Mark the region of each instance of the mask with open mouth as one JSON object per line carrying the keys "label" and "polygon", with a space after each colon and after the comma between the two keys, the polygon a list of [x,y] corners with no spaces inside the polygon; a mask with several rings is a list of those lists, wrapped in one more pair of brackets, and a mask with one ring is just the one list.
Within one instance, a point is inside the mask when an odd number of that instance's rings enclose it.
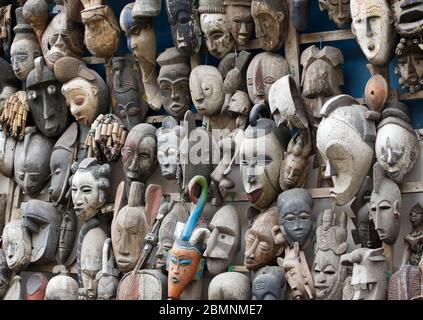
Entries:
{"label": "mask with open mouth", "polygon": [[420,34],[423,30],[423,1],[419,0],[394,0],[390,2],[394,16],[394,21],[397,32],[402,36],[414,36]]}

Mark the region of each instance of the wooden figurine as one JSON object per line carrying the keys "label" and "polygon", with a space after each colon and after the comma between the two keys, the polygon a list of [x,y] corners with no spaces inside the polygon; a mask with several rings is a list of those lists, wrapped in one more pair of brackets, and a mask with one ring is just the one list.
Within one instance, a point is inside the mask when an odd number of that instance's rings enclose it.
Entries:
{"label": "wooden figurine", "polygon": [[144,90],[138,64],[133,56],[129,54],[122,57],[113,57],[111,61],[111,76],[110,76],[112,104],[114,112],[123,122],[126,130],[129,131],[138,124],[143,122],[145,118],[149,108],[144,96]]}
{"label": "wooden figurine", "polygon": [[3,230],[2,237],[2,247],[5,253],[7,265],[10,270],[17,272],[25,270],[30,263],[31,257],[31,237],[28,231],[24,226],[24,221],[19,219],[17,220],[13,220],[6,224]]}
{"label": "wooden figurine", "polygon": [[104,1],[82,0],[81,1],[85,9],[81,11],[82,22],[85,26],[84,43],[91,54],[97,57],[108,59],[112,57],[119,47],[120,31],[117,20],[113,11],[110,6],[101,4]]}
{"label": "wooden figurine", "polygon": [[156,185],[150,184],[144,194],[145,185],[140,182],[134,181],[131,183],[128,200],[128,205],[114,213],[111,229],[113,250],[117,265],[120,271],[126,273],[134,269],[140,257],[144,239],[146,235],[150,230],[154,222],[157,211],[151,209],[156,208],[160,205],[160,200],[162,193],[161,187]]}
{"label": "wooden figurine", "polygon": [[420,36],[423,31],[423,20],[421,16],[421,12],[423,9],[423,4],[419,1],[397,0],[391,0],[391,7],[393,14],[394,22],[396,30],[400,35],[405,37],[416,36]]}
{"label": "wooden figurine", "polygon": [[208,300],[250,300],[251,294],[251,289],[250,278],[242,273],[234,272],[225,272],[219,274],[212,279],[209,285],[208,290]]}
{"label": "wooden figurine", "polygon": [[375,121],[365,118],[369,111],[366,107],[359,105],[355,99],[346,95],[341,95],[330,99],[323,107],[321,111],[323,119],[318,127],[316,136],[317,148],[322,156],[325,167],[324,178],[331,178],[335,186],[331,190],[331,196],[334,200],[336,205],[341,206],[346,204],[356,196],[363,184],[367,176],[369,170],[372,164],[374,152],[374,143],[376,139]]}
{"label": "wooden figurine", "polygon": [[27,280],[26,285],[25,300],[45,300],[45,295],[46,289],[48,282],[48,280],[44,274],[40,273],[36,272],[38,273],[32,273]]}
{"label": "wooden figurine", "polygon": [[107,113],[109,106],[109,93],[107,85],[97,72],[88,68],[82,61],[72,57],[64,57],[57,61],[54,66],[54,72],[56,77],[59,81],[64,83],[61,90],[66,99],[66,102],[70,109],[71,114],[75,117],[76,121],[87,126],[91,125],[99,115]]}
{"label": "wooden figurine", "polygon": [[412,93],[422,90],[423,86],[423,65],[420,63],[423,58],[423,50],[421,47],[421,42],[420,38],[406,39],[408,38],[401,38],[396,48],[395,53],[397,60],[397,66],[394,71],[398,78],[399,84],[403,90],[406,90]]}
{"label": "wooden figurine", "polygon": [[43,0],[27,0],[22,8],[22,13],[25,20],[33,29],[37,37],[39,43],[41,43],[43,34],[47,27],[49,23],[49,10],[47,1]]}
{"label": "wooden figurine", "polygon": [[301,188],[305,186],[309,165],[309,158],[312,152],[312,138],[309,129],[304,129],[297,132],[290,141],[288,145],[287,151],[284,152],[284,158],[282,162],[279,182],[282,190],[284,191],[295,188]]}
{"label": "wooden figurine", "polygon": [[257,271],[253,283],[252,281],[251,298],[253,300],[283,300],[283,296],[285,295],[286,281],[285,275],[282,268],[278,266],[266,266]]}
{"label": "wooden figurine", "polygon": [[390,62],[395,44],[395,32],[391,15],[392,15],[389,5],[386,0],[372,0],[368,1],[358,0],[351,0],[350,5],[352,20],[351,30],[357,37],[357,41],[368,61],[373,64],[379,66],[385,66]]}
{"label": "wooden figurine", "polygon": [[37,127],[41,133],[48,137],[58,137],[64,132],[71,120],[70,113],[66,105],[66,101],[61,92],[62,84],[58,81],[56,79],[53,72],[45,65],[43,57],[37,57],[34,62],[35,67],[29,74],[26,81],[27,98],[32,117]]}
{"label": "wooden figurine", "polygon": [[201,32],[198,14],[193,1],[175,0],[166,0],[166,9],[174,46],[182,53],[190,56],[199,52],[201,44]]}
{"label": "wooden figurine", "polygon": [[72,193],[72,200],[75,212],[79,219],[83,221],[87,221],[99,213],[101,208],[105,203],[107,194],[110,184],[109,179],[111,171],[111,167],[109,164],[99,165],[95,158],[86,158],[79,164],[75,173],[72,177],[70,182]]}
{"label": "wooden figurine", "polygon": [[0,299],[3,297],[6,292],[9,285],[11,274],[11,272],[7,264],[7,263],[5,251],[6,250],[0,249]]}
{"label": "wooden figurine", "polygon": [[241,227],[239,221],[238,214],[234,206],[230,205],[226,205],[218,210],[214,215],[208,227],[210,229],[211,233],[207,241],[206,249],[203,255],[207,260],[207,270],[213,275],[217,275],[226,271],[231,264],[240,249],[241,243]]}
{"label": "wooden figurine", "polygon": [[[352,300],[385,300],[387,294],[388,282],[386,260],[384,253],[383,248],[376,249],[360,248],[341,256],[341,264],[353,267],[351,282],[353,293]],[[346,285],[350,285],[347,282]]]}
{"label": "wooden figurine", "polygon": [[142,75],[143,83],[147,102],[153,110],[158,111],[162,105],[161,97],[157,81],[156,58],[156,35],[152,25],[151,18],[134,19],[132,13],[135,3],[128,3],[123,9],[120,16],[120,24],[121,28],[126,34],[128,42],[128,48],[134,55],[138,62]]}
{"label": "wooden figurine", "polygon": [[[56,61],[64,57],[80,58],[85,50],[84,41],[84,26],[68,19],[65,12],[61,12],[54,17],[49,24],[43,34],[41,43],[41,47],[45,61],[48,67],[53,70]],[[68,72],[72,69],[74,73],[78,71],[78,66],[74,65],[75,66],[66,66],[70,68],[65,68]],[[56,77],[60,80],[58,75],[55,70]]]}
{"label": "wooden figurine", "polygon": [[281,255],[284,249],[284,246],[275,242],[272,233],[272,229],[278,225],[279,215],[278,211],[276,207],[272,207],[260,214],[255,220],[251,228],[246,231],[245,236],[245,252],[244,265],[248,270],[253,271],[257,270],[262,267],[268,265],[273,265],[276,261],[277,257]]}
{"label": "wooden figurine", "polygon": [[251,6],[251,14],[254,20],[256,37],[259,39],[261,46],[265,51],[272,51],[280,49],[286,37],[287,31],[288,31],[289,15],[288,5],[286,0],[253,0]]}
{"label": "wooden figurine", "polygon": [[16,182],[21,188],[24,194],[26,194],[32,197],[37,196],[43,190],[47,183],[50,176],[50,172],[49,163],[53,147],[53,141],[50,139],[37,132],[35,127],[28,127],[26,130],[24,141],[18,142],[16,148],[14,156],[14,178]]}
{"label": "wooden figurine", "polygon": [[59,275],[55,276],[49,280],[46,290],[45,295],[45,300],[78,300],[78,292],[79,288],[76,280],[69,276],[64,274]]}
{"label": "wooden figurine", "polygon": [[23,224],[30,234],[32,247],[30,262],[36,264],[46,264],[55,260],[57,247],[59,239],[59,231],[61,223],[61,216],[58,210],[52,203],[34,199],[30,199],[27,203],[23,211]]}
{"label": "wooden figurine", "polygon": [[189,60],[189,56],[181,53],[177,48],[173,47],[171,48],[167,48],[157,59],[157,63],[161,66],[158,78],[158,82],[162,99],[163,106],[168,114],[178,119],[182,119],[184,116],[186,111],[191,109],[192,104],[190,92],[189,79],[191,71]]}
{"label": "wooden figurine", "polygon": [[315,132],[321,120],[321,108],[330,98],[341,94],[341,88],[344,84],[344,78],[342,70],[342,66],[344,63],[343,53],[336,47],[326,46],[321,49],[314,45],[302,51],[300,62],[303,68],[302,76],[301,80],[302,94],[306,108],[309,123],[313,125],[313,131]]}
{"label": "wooden figurine", "polygon": [[404,239],[404,251],[402,261],[402,265],[411,265],[416,266],[423,265],[423,209],[419,202],[414,205],[409,214],[409,217],[412,228],[412,232],[406,235]]}
{"label": "wooden figurine", "polygon": [[331,209],[327,209],[320,213],[318,227],[316,230],[316,245],[315,249],[316,255],[311,269],[316,293],[316,300],[342,300],[343,287],[347,276],[347,271],[346,267],[341,265],[340,261],[341,255],[345,254],[348,248],[347,237],[347,215],[345,211],[339,215]]}
{"label": "wooden figurine", "polygon": [[319,7],[321,11],[328,11],[329,18],[336,23],[336,25],[340,28],[346,27],[351,21],[350,0],[319,0]]}
{"label": "wooden figurine", "polygon": [[382,114],[382,120],[377,127],[377,134],[375,146],[376,157],[378,162],[389,178],[398,183],[402,181],[404,176],[414,167],[420,152],[416,134],[411,124],[411,120],[408,109],[408,106],[400,102],[388,102]]}
{"label": "wooden figurine", "polygon": [[65,198],[69,188],[68,182],[70,177],[71,169],[72,164],[76,161],[77,150],[78,146],[78,127],[76,123],[72,123],[60,137],[54,145],[50,160],[51,183],[48,191],[50,195],[50,199],[56,207],[65,202]]}
{"label": "wooden figurine", "polygon": [[3,58],[10,59],[10,51],[13,37],[12,22],[12,5],[7,2],[0,4],[0,24],[2,31],[0,35],[0,52]]}
{"label": "wooden figurine", "polygon": [[184,128],[178,125],[178,123],[174,117],[168,116],[163,120],[162,125],[156,132],[157,140],[157,158],[161,169],[161,173],[163,177],[169,180],[175,180],[178,167],[178,155],[180,143],[184,135]]}
{"label": "wooden figurine", "polygon": [[[202,256],[205,244],[205,239],[210,235],[210,231],[205,228],[196,228],[197,223],[203,210],[207,200],[208,189],[207,180],[202,175],[193,177],[188,186],[189,193],[191,200],[196,206],[187,220],[186,224],[178,223],[175,232],[175,241],[172,248],[169,252],[167,265],[168,273],[168,297],[171,299],[179,299],[183,292],[194,278],[201,279],[203,267]],[[196,186],[201,188],[201,195],[197,199],[194,192]]]}
{"label": "wooden figurine", "polygon": [[[249,65],[247,71],[247,85],[248,93],[253,104],[258,104],[262,103],[268,105],[269,99],[269,91],[272,85],[279,79],[289,74],[289,66],[285,58],[278,53],[263,52],[254,56]],[[265,5],[264,1],[261,5]]]}
{"label": "wooden figurine", "polygon": [[283,157],[283,153],[286,148],[289,136],[287,127],[277,128],[275,122],[269,119],[264,118],[256,120],[260,109],[266,109],[263,105],[254,107],[250,115],[250,126],[245,130],[245,134],[242,140],[240,150],[240,167],[242,183],[248,199],[255,208],[262,209],[267,209],[272,205],[281,191],[279,183],[279,178]]}
{"label": "wooden figurine", "polygon": [[14,155],[16,147],[17,142],[11,137],[7,137],[4,132],[0,132],[0,173],[6,177],[11,178],[13,177],[14,159]]}
{"label": "wooden figurine", "polygon": [[34,32],[31,26],[27,24],[23,16],[21,7],[15,10],[17,23],[13,30],[14,30],[15,36],[10,49],[12,67],[17,78],[22,81],[26,80],[27,76],[34,67],[34,62],[35,58],[41,56],[41,49]]}
{"label": "wooden figurine", "polygon": [[225,13],[224,0],[199,0],[198,12],[200,13],[200,24],[206,43],[206,45],[211,55],[218,59],[222,59],[225,55],[231,51],[235,45],[235,41],[231,34],[231,25]]}
{"label": "wooden figurine", "polygon": [[422,277],[421,272],[419,267],[410,265],[404,265],[399,268],[399,270],[392,275],[389,280],[387,300],[408,300],[421,299],[421,289]]}
{"label": "wooden figurine", "polygon": [[28,116],[29,110],[29,106],[26,91],[18,91],[8,97],[4,104],[4,108],[2,113],[0,119],[1,128],[6,135],[12,137],[16,140],[23,140],[24,138]]}
{"label": "wooden figurine", "polygon": [[116,297],[119,280],[120,271],[115,267],[115,259],[112,248],[111,239],[107,238],[103,244],[102,261],[102,267],[101,271],[97,274],[96,279],[98,279],[98,283],[97,300],[115,300]]}
{"label": "wooden figurine", "polygon": [[254,21],[252,17],[251,10],[251,0],[224,0],[225,9],[225,13],[228,20],[231,25],[231,34],[236,43],[236,47],[246,46],[250,40],[254,29]]}
{"label": "wooden figurine", "polygon": [[129,132],[122,150],[122,157],[123,169],[125,176],[127,189],[128,191],[130,182],[135,181],[146,183],[148,179],[152,176],[158,164],[157,155],[157,142],[156,133],[157,129],[153,126],[149,124],[142,123],[137,125]]}

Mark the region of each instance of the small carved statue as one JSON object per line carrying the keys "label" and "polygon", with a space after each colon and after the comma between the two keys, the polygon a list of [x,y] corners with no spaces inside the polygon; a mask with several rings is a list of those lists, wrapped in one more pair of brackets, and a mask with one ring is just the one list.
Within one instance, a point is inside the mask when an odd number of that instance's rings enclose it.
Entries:
{"label": "small carved statue", "polygon": [[346,212],[342,212],[340,216],[336,214],[333,210],[327,209],[320,213],[318,227],[316,230],[316,245],[315,249],[316,253],[312,268],[312,274],[314,281],[314,285],[316,292],[316,300],[341,300],[342,296],[344,283],[347,276],[347,271],[346,267],[341,265],[340,261],[341,255],[345,254],[348,248],[347,237],[347,216]]}
{"label": "small carved statue", "polygon": [[289,14],[288,5],[286,0],[253,0],[251,6],[251,14],[254,20],[256,37],[259,39],[261,46],[265,51],[273,51],[279,49],[284,41],[288,30],[289,19]]}
{"label": "small carved statue", "polygon": [[52,203],[34,199],[30,199],[27,203],[23,212],[23,223],[25,228],[30,232],[32,248],[30,262],[36,264],[45,264],[55,260],[57,247],[59,239],[59,231],[61,223],[61,216],[58,210]]}
{"label": "small carved statue", "polygon": [[[188,186],[189,194],[192,202],[196,205],[189,217],[186,224],[178,223],[175,230],[175,241],[172,248],[169,252],[167,265],[168,273],[168,297],[171,299],[179,299],[182,293],[187,287],[192,280],[201,278],[203,272],[204,264],[202,257],[205,245],[206,239],[210,234],[209,230],[205,228],[196,228],[199,219],[207,200],[208,189],[207,180],[202,176],[195,176],[190,182]],[[199,198],[194,195],[194,189],[197,185],[201,188],[201,194]]]}
{"label": "small carved statue", "polygon": [[117,20],[113,11],[110,6],[102,5],[103,1],[81,0],[81,1],[85,8],[81,13],[82,22],[85,27],[84,43],[91,54],[97,57],[108,59],[112,57],[119,47],[120,31]]}
{"label": "small carved statue", "polygon": [[351,21],[350,0],[319,0],[319,7],[321,11],[328,11],[329,18],[335,22],[340,29],[348,25]]}
{"label": "small carved statue", "polygon": [[101,208],[105,203],[107,194],[110,184],[109,179],[111,171],[111,167],[109,164],[99,165],[97,162],[96,158],[86,158],[79,164],[75,173],[71,178],[70,182],[72,193],[72,201],[74,205],[74,209],[77,216],[83,221],[87,221],[99,213]]}
{"label": "small carved statue", "polygon": [[384,66],[390,62],[395,44],[395,32],[391,15],[392,15],[388,2],[385,0],[369,0],[365,1],[361,0],[351,0],[350,6],[352,19],[351,31],[357,36],[357,41],[367,59],[374,65]]}
{"label": "small carved statue", "polygon": [[11,274],[11,272],[7,264],[6,256],[5,254],[5,250],[1,249],[0,250],[0,299],[3,297],[6,292],[9,285]]}
{"label": "small carved statue", "polygon": [[65,96],[67,105],[70,107],[71,114],[75,117],[76,121],[87,126],[91,125],[100,114],[106,114],[109,107],[109,93],[107,85],[99,74],[93,70],[89,69],[83,62],[75,58],[66,56],[57,61],[54,66],[54,72],[58,80],[64,83],[61,90],[62,94]]}
{"label": "small carved statue", "polygon": [[365,117],[370,112],[367,108],[361,105],[352,97],[345,95],[341,95],[333,98],[326,102],[321,111],[323,118],[318,128],[316,136],[317,147],[323,159],[325,169],[324,174],[324,178],[331,178],[335,186],[331,190],[331,196],[339,207],[351,201],[356,196],[363,184],[370,168],[372,164],[374,153],[374,143],[376,139],[376,131],[374,121]]}
{"label": "small carved statue", "polygon": [[132,51],[137,60],[142,74],[142,78],[147,102],[153,110],[157,111],[161,108],[162,102],[157,81],[156,58],[156,35],[152,23],[151,18],[146,18],[134,19],[132,12],[135,5],[135,3],[129,3],[122,9],[120,17],[120,24],[121,28],[126,34],[128,43],[127,45],[129,50]]}
{"label": "small carved statue", "polygon": [[303,68],[301,81],[302,91],[302,95],[306,108],[309,123],[313,124],[315,132],[321,120],[321,108],[330,98],[341,94],[341,88],[344,84],[344,78],[342,68],[344,62],[343,53],[336,47],[326,46],[321,49],[314,45],[302,51],[300,62]]}
{"label": "small carved statue", "polygon": [[29,73],[34,67],[34,59],[42,55],[40,46],[33,30],[31,26],[27,24],[22,14],[22,8],[20,7],[15,10],[17,23],[13,30],[14,30],[15,36],[10,49],[12,67],[15,74],[18,79],[23,81],[26,80]]}
{"label": "small carved statue", "polygon": [[28,231],[24,226],[24,221],[19,219],[17,220],[13,220],[6,224],[3,230],[2,237],[2,247],[5,253],[7,265],[9,269],[13,271],[18,272],[25,269],[30,264],[31,256],[31,237]]}
{"label": "small carved statue", "polygon": [[376,157],[378,162],[389,178],[398,183],[402,181],[403,177],[414,167],[420,152],[416,133],[411,125],[411,121],[407,105],[400,102],[388,102],[382,114],[382,121],[378,124],[376,141],[375,145]]}
{"label": "small carved statue", "polygon": [[[256,105],[251,112],[250,117],[250,125],[246,130],[240,148],[240,165],[241,177],[248,200],[258,209],[268,209],[276,199],[280,192],[279,178],[280,174],[284,151],[286,147],[289,136],[287,127],[277,128],[275,122],[269,119],[261,119],[251,122],[252,118],[256,120],[261,107]],[[265,108],[262,104],[262,109]]]}
{"label": "small carved statue", "polygon": [[251,289],[250,278],[242,273],[234,272],[225,272],[219,274],[213,278],[208,287],[208,300],[250,300],[251,294]]}
{"label": "small carved statue", "polygon": [[200,13],[200,23],[203,34],[206,41],[206,45],[211,55],[218,59],[222,59],[225,55],[231,51],[235,45],[235,41],[231,33],[231,24],[225,13],[224,0],[199,0],[198,12]]}
{"label": "small carved statue", "polygon": [[17,144],[14,156],[14,177],[16,182],[22,189],[23,193],[33,197],[38,195],[43,190],[47,183],[50,176],[50,171],[49,164],[54,142],[50,139],[37,132],[35,127],[27,127],[24,140],[17,143]]}
{"label": "small carved statue", "polygon": [[[269,91],[272,85],[279,79],[289,74],[289,66],[285,58],[278,53],[263,52],[254,56],[249,65],[247,71],[247,85],[248,93],[253,104],[268,104],[269,100]],[[285,0],[277,2],[282,4]],[[265,5],[265,1],[263,3],[259,5]]]}
{"label": "small carved statue", "polygon": [[45,300],[78,300],[78,292],[79,288],[78,284],[76,280],[69,276],[64,274],[60,274],[50,279],[47,285],[45,296]]}
{"label": "small carved statue", "polygon": [[286,283],[285,275],[282,268],[278,266],[266,266],[258,270],[252,284],[252,295],[251,300],[282,300],[285,293]]}
{"label": "small carved statue", "polygon": [[157,129],[153,126],[149,124],[142,123],[137,125],[129,132],[122,150],[122,156],[123,170],[125,174],[126,182],[129,191],[129,184],[133,181],[139,181],[145,183],[151,177],[158,165],[157,154],[157,142],[156,133]]}
{"label": "small carved statue", "polygon": [[3,2],[5,3],[0,4],[0,24],[2,31],[0,35],[0,52],[3,58],[10,59],[10,50],[12,42],[13,37],[12,28],[12,5],[7,2]]}
{"label": "small carved statue", "polygon": [[311,135],[309,129],[304,129],[295,134],[288,145],[287,151],[284,152],[284,158],[281,166],[280,181],[279,181],[281,189],[284,191],[295,188],[301,188],[305,186],[307,174],[309,166],[309,158],[313,150]]}
{"label": "small carved statue", "polygon": [[381,241],[389,245],[394,245],[398,237],[400,230],[400,214],[399,210],[401,207],[401,193],[397,184],[388,178],[385,177],[383,172],[381,169],[379,164],[375,164],[373,171],[373,182],[374,184],[369,205],[370,211],[369,219],[373,221],[377,232]]}
{"label": "small carved statue", "polygon": [[14,159],[14,155],[16,147],[17,142],[11,137],[7,137],[4,132],[0,132],[0,173],[6,177],[11,178],[13,177]]}
{"label": "small carved statue", "polygon": [[[352,300],[385,300],[387,295],[388,281],[387,273],[388,275],[386,260],[384,253],[383,248],[375,249],[363,248],[359,248],[348,254],[341,255],[341,264],[354,267],[353,268],[351,280],[351,284],[353,291],[353,296]],[[346,285],[350,285],[347,282]]]}
{"label": "small carved statue", "polygon": [[166,9],[170,26],[174,46],[182,53],[189,55],[195,54],[199,52],[201,44],[201,33],[198,12],[195,8],[194,1],[192,0],[187,1],[181,0],[166,0]]}
{"label": "small carved statue", "polygon": [[239,221],[238,214],[235,208],[231,205],[226,205],[217,211],[214,215],[208,227],[210,229],[211,233],[207,241],[206,249],[203,255],[207,260],[207,270],[213,275],[217,275],[226,271],[231,264],[239,250],[241,245],[241,227]]}
{"label": "small carved statue", "polygon": [[39,44],[42,40],[42,36],[48,25],[49,21],[49,10],[47,1],[43,0],[27,0],[22,8],[23,16],[25,20],[33,29],[37,37]]}
{"label": "small carved statue", "polygon": [[404,239],[404,246],[405,246],[402,260],[402,264],[405,265],[422,266],[423,264],[423,207],[418,203],[414,205],[409,214],[409,217],[412,228],[412,232],[406,235]]}
{"label": "small carved statue", "polygon": [[46,289],[48,282],[48,280],[44,274],[40,273],[36,272],[38,273],[32,273],[26,281],[25,300],[45,300],[45,295]]}
{"label": "small carved statue", "polygon": [[186,111],[191,109],[192,102],[191,99],[189,81],[191,70],[189,62],[189,57],[182,53],[177,48],[173,47],[171,48],[167,48],[157,59],[157,63],[161,66],[158,78],[157,80],[160,88],[163,106],[168,114],[178,119],[182,119],[184,116]]}
{"label": "small carved statue", "polygon": [[176,179],[177,168],[178,164],[178,155],[180,143],[184,135],[184,128],[178,125],[178,123],[174,117],[168,116],[163,120],[162,125],[156,132],[157,140],[157,158],[161,169],[161,173],[163,177],[169,180],[173,180]]}
{"label": "small carved statue", "polygon": [[[68,19],[65,12],[61,12],[54,17],[44,32],[42,37],[41,46],[45,61],[48,67],[53,70],[55,64],[60,58],[67,57],[80,58],[85,50],[84,41],[84,26]],[[66,66],[70,68],[64,68],[67,72],[71,71],[76,72],[78,71],[78,66]],[[59,77],[55,69],[55,74],[58,79]]]}
{"label": "small carved statue", "polygon": [[247,269],[251,271],[255,271],[264,266],[274,264],[278,256],[282,255],[284,248],[284,246],[275,242],[272,234],[272,230],[276,225],[278,227],[279,213],[276,207],[272,207],[260,214],[256,219],[250,229],[247,230],[245,234],[245,255],[244,264]]}
{"label": "small carved statue", "polygon": [[0,122],[3,133],[14,138],[16,140],[23,140],[24,138],[27,121],[29,110],[27,95],[26,91],[18,91],[8,97],[4,104],[4,108],[0,118]]}
{"label": "small carved statue", "polygon": [[48,137],[56,137],[62,134],[68,126],[70,119],[70,114],[66,105],[66,101],[61,92],[62,84],[58,81],[56,79],[53,72],[45,65],[43,57],[37,57],[34,62],[35,67],[29,74],[27,78],[26,84],[28,104],[31,112],[32,118],[41,133]]}
{"label": "small carved statue", "polygon": [[120,272],[115,266],[115,259],[112,248],[111,239],[107,238],[104,243],[103,247],[102,264],[102,269],[96,276],[98,283],[97,300],[115,300],[118,286],[119,282],[119,276]]}
{"label": "small carved statue", "polygon": [[423,50],[421,47],[421,39],[417,38],[409,39],[405,38],[401,38],[396,48],[395,53],[397,60],[397,66],[394,71],[399,78],[398,80],[399,84],[403,90],[407,90],[412,93],[422,90],[423,86]]}
{"label": "small carved statue", "polygon": [[391,6],[393,13],[394,22],[396,30],[400,35],[405,37],[416,36],[420,36],[423,31],[423,19],[421,15],[423,8],[423,3],[419,0],[414,1],[406,0],[391,0]]}
{"label": "small carved statue", "polygon": [[251,0],[225,0],[224,3],[225,7],[225,11],[227,19],[231,25],[231,34],[236,43],[237,48],[238,47],[247,45],[252,35],[254,28],[254,21],[252,17],[251,10]]}
{"label": "small carved statue", "polygon": [[57,206],[65,202],[65,198],[69,188],[68,182],[70,177],[71,169],[72,164],[76,161],[77,150],[78,146],[78,128],[76,123],[72,123],[60,137],[54,145],[50,160],[51,183],[48,191],[50,195],[50,199],[56,207]]}

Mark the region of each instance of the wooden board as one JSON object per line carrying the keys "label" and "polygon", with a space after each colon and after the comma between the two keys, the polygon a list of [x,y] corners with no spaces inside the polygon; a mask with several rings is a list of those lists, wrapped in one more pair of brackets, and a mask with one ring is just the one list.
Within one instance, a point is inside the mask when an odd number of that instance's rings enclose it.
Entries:
{"label": "wooden board", "polygon": [[[291,19],[289,19],[289,25],[288,32],[286,37],[284,46],[285,52],[285,57],[289,65],[290,69],[290,73],[297,85],[297,87],[300,87],[300,51],[299,47],[298,34],[296,29]],[[292,5],[291,1],[288,1],[290,7]]]}
{"label": "wooden board", "polygon": [[356,36],[351,32],[352,31],[347,29],[345,30],[338,30],[322,32],[310,33],[306,34],[302,34],[299,36],[299,40],[300,44],[310,44],[324,42],[340,41],[347,40],[356,39]]}

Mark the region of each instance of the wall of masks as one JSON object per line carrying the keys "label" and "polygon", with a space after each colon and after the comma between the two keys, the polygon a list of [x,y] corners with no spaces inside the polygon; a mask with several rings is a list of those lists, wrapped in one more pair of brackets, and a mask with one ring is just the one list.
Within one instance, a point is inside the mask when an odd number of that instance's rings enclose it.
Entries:
{"label": "wall of masks", "polygon": [[421,66],[421,3],[408,1],[188,0],[144,0],[115,2],[98,0],[34,0],[0,1],[0,85],[0,174],[0,227],[2,231],[0,255],[0,298],[7,300],[215,299],[338,300],[407,300],[421,298],[423,264],[422,133],[423,70]]}

